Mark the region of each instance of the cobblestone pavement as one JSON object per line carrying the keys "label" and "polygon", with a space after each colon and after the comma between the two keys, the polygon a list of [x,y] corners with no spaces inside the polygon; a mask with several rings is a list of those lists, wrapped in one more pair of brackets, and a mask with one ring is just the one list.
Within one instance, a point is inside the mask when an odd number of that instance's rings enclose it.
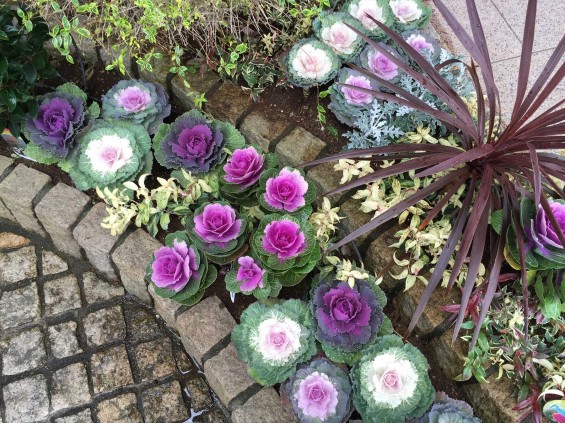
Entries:
{"label": "cobblestone pavement", "polygon": [[124,289],[97,277],[87,262],[62,259],[52,251],[20,235],[0,231],[0,423],[54,422],[69,423],[199,422],[220,422],[227,421],[199,371],[184,351],[180,342],[148,308],[124,293]]}

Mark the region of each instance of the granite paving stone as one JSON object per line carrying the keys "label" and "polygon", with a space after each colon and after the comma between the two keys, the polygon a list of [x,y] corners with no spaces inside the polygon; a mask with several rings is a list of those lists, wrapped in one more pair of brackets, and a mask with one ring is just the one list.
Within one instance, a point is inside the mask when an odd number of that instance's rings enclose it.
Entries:
{"label": "granite paving stone", "polygon": [[35,328],[30,330],[20,332],[9,338],[3,340],[0,344],[0,350],[2,358],[2,375],[15,375],[38,367],[44,364],[46,360],[46,354],[43,341],[43,335],[39,328]]}
{"label": "granite paving stone", "polygon": [[135,347],[135,352],[137,363],[139,368],[142,381],[150,381],[160,379],[175,373],[175,362],[172,352],[171,341],[168,339],[158,339],[156,340],[140,344]]}
{"label": "granite paving stone", "polygon": [[46,418],[49,412],[49,400],[47,388],[47,382],[45,376],[40,374],[10,383],[3,388],[3,394],[4,400],[6,421],[12,423],[30,423],[42,420]]}
{"label": "granite paving stone", "polygon": [[82,350],[79,345],[78,340],[76,335],[77,325],[73,320],[56,325],[48,327],[48,337],[52,354],[57,358],[63,358],[80,353]]}
{"label": "granite paving stone", "polygon": [[151,260],[154,252],[162,246],[160,242],[153,238],[144,229],[138,229],[129,235],[122,245],[116,248],[112,256],[113,261],[119,270],[120,276],[125,289],[130,293],[135,295],[147,304],[151,304],[151,298],[147,290],[147,282],[145,281],[146,267]]}
{"label": "granite paving stone", "polygon": [[144,422],[137,407],[137,402],[135,394],[128,394],[120,395],[114,398],[100,402],[97,406],[97,415],[100,423],[139,423]]}
{"label": "granite paving stone", "polygon": [[184,422],[189,416],[183,401],[181,388],[177,380],[172,382],[156,386],[145,391],[141,394],[145,415],[145,423],[171,423]]}
{"label": "granite paving stone", "polygon": [[14,251],[4,253],[0,253],[0,287],[6,286],[13,283],[29,278],[33,278],[37,276],[37,259],[34,246],[27,246]]}
{"label": "granite paving stone", "polygon": [[83,282],[85,298],[88,303],[94,303],[109,300],[115,297],[122,296],[124,293],[124,289],[120,286],[111,284],[99,278],[93,272],[88,272],[83,275]]}
{"label": "granite paving stone", "polygon": [[[42,198],[35,208],[35,212],[42,223],[45,229],[49,234],[56,248],[61,251],[69,255],[79,258],[81,257],[80,246],[73,237],[72,230],[80,215],[86,208],[91,201],[88,195],[62,183],[58,183]],[[60,206],[64,203],[64,207]]]}
{"label": "granite paving stone", "polygon": [[292,420],[284,411],[281,406],[281,401],[277,392],[271,387],[264,387],[258,393],[254,395],[241,406],[233,411],[232,418],[233,423],[253,423],[259,421],[263,423],[284,423]]}
{"label": "granite paving stone", "polygon": [[181,304],[169,299],[158,296],[155,292],[155,288],[152,283],[148,286],[148,290],[153,300],[153,302],[155,309],[159,315],[167,324],[171,328],[177,330],[177,324],[175,315],[177,310],[181,307]]}
{"label": "granite paving stone", "polygon": [[36,283],[31,284],[15,290],[0,292],[0,328],[4,330],[10,328],[26,323],[36,321],[40,316],[40,307]]}
{"label": "granite paving stone", "polygon": [[110,391],[128,385],[133,384],[133,380],[128,357],[124,346],[118,346],[107,350],[95,353],[91,359],[91,367],[94,390],[94,394]]}
{"label": "granite paving stone", "polygon": [[54,420],[55,423],[90,423],[93,421],[91,415],[91,410],[90,412],[89,408],[78,413],[63,417]]}
{"label": "granite paving stone", "polygon": [[125,309],[126,314],[128,317],[127,322],[130,333],[131,339],[134,342],[144,341],[152,339],[161,334],[161,331],[155,318],[155,317],[146,310],[142,308],[132,307],[126,304]]}
{"label": "granite paving stone", "polygon": [[68,270],[68,264],[60,257],[54,253],[50,251],[42,250],[42,269],[44,275],[48,275],[60,273]]}
{"label": "granite paving stone", "polygon": [[102,309],[98,311],[88,314],[83,320],[84,327],[89,347],[94,345],[98,346],[113,342],[111,341],[123,340],[126,334],[126,327],[121,308],[119,305],[114,307]]}
{"label": "granite paving stone", "polygon": [[277,145],[275,151],[280,156],[284,163],[289,165],[294,166],[313,160],[320,154],[327,144],[315,136],[302,127],[297,127],[280,141]]}
{"label": "granite paving stone", "polygon": [[190,399],[190,403],[192,408],[197,411],[201,410],[210,406],[214,401],[209,388],[205,381],[199,378],[195,378],[185,382],[184,385]]}
{"label": "granite paving stone", "polygon": [[68,275],[54,280],[46,281],[43,286],[45,299],[45,315],[52,315],[61,313],[81,307],[80,292],[77,280],[74,275]]}
{"label": "granite paving stone", "polygon": [[51,395],[51,405],[54,411],[62,409],[80,406],[86,404],[90,401],[90,396],[86,371],[84,364],[80,363],[76,363],[58,370],[53,375],[50,391]]}

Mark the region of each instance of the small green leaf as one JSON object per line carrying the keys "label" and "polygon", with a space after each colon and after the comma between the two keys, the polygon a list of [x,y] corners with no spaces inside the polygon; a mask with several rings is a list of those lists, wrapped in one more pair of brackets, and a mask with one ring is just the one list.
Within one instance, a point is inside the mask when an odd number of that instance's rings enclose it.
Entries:
{"label": "small green leaf", "polygon": [[5,56],[1,55],[0,56],[0,78],[7,70],[8,66],[8,62]]}
{"label": "small green leaf", "polygon": [[7,89],[0,91],[0,99],[6,106],[9,112],[12,112],[15,108],[17,104],[17,100],[16,95],[14,91],[10,89]]}
{"label": "small green leaf", "polygon": [[32,83],[37,79],[37,71],[33,65],[32,63],[28,63],[23,66],[23,73],[25,78],[27,82],[31,84]]}
{"label": "small green leaf", "polygon": [[0,30],[0,41],[6,41],[8,40],[8,36],[7,35],[4,31]]}

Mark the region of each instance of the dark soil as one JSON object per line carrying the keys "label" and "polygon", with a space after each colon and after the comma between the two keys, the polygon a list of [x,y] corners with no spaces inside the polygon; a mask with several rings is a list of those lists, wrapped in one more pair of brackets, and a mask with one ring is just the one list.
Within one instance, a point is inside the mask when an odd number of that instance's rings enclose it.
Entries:
{"label": "dark soil", "polygon": [[[260,108],[274,118],[289,120],[302,126],[327,143],[325,154],[330,154],[340,152],[347,141],[342,136],[335,138],[319,122],[317,116],[317,92],[312,90],[308,93],[300,89],[277,87],[271,87],[264,92],[254,107]],[[224,275],[230,268],[221,268],[219,274],[219,279],[206,291],[206,296],[216,295],[220,298],[234,318],[239,321],[242,312],[255,301],[255,297],[236,294],[234,302],[225,288]],[[114,71],[107,71],[100,65],[86,69],[89,97],[99,102],[102,95],[124,76]],[[421,350],[430,361],[431,368],[430,375],[435,388],[455,398],[461,398],[455,382],[445,378],[437,364],[433,362],[429,344],[412,335],[408,340]],[[58,67],[61,76],[45,82],[46,87],[38,89],[38,94],[49,91],[47,86],[54,87],[68,81],[73,82],[79,86],[83,86],[81,69],[78,65],[72,66],[65,62]],[[73,186],[72,181],[68,175],[55,166],[47,166],[17,158],[15,163],[22,163],[49,175],[55,184],[60,182]],[[282,289],[280,297],[284,299],[297,298],[308,300],[309,281],[304,281],[296,286]],[[392,320],[396,331],[403,336],[408,329],[396,311],[389,306],[385,312]],[[337,129],[340,134],[348,129],[339,123],[328,109],[329,98],[319,100],[327,111],[327,123]],[[170,177],[170,171],[161,167],[155,161],[152,173],[154,177],[158,176],[166,178]],[[179,220],[173,217],[168,231],[185,230]],[[3,141],[0,145],[0,154],[11,155],[11,146]],[[86,192],[95,202],[99,200],[93,189]],[[162,243],[166,234],[162,230],[157,237]],[[166,121],[173,121],[177,116],[170,116]],[[154,179],[148,181],[148,187],[155,183]]]}

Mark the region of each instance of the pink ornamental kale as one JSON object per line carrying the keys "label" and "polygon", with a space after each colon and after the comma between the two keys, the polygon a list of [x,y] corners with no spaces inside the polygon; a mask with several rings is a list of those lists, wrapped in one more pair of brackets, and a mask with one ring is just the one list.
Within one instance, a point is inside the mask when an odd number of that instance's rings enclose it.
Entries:
{"label": "pink ornamental kale", "polygon": [[224,166],[225,175],[224,178],[226,182],[233,184],[238,185],[242,190],[249,187],[258,181],[264,168],[264,156],[258,152],[254,147],[248,147],[246,148],[235,150]]}
{"label": "pink ornamental kale", "polygon": [[276,220],[270,223],[265,227],[262,247],[270,254],[276,255],[281,263],[282,262],[297,256],[305,250],[306,246],[305,235],[301,230],[299,224],[286,219],[284,220]]}
{"label": "pink ornamental kale", "polygon": [[172,247],[164,246],[155,252],[155,259],[151,266],[153,271],[151,279],[158,288],[166,288],[177,292],[184,288],[198,268],[196,261],[195,253],[192,247],[188,247],[185,241],[179,242],[175,239]]}
{"label": "pink ornamental kale", "polygon": [[71,95],[67,93],[57,92],[44,96],[39,109],[38,115],[34,118],[28,117],[26,123],[26,132],[31,142],[37,145],[58,158],[65,158],[68,154],[70,149],[73,145],[74,140],[78,130],[82,128],[85,118],[85,107],[83,99]]}
{"label": "pink ornamental kale", "polygon": [[308,184],[305,179],[298,170],[292,170],[285,168],[280,171],[278,176],[268,179],[266,183],[266,191],[264,195],[264,199],[268,205],[275,209],[282,210],[289,212],[294,212],[305,205],[305,195],[308,190]]}
{"label": "pink ornamental kale", "polygon": [[221,247],[238,237],[242,224],[242,220],[236,218],[235,210],[230,205],[214,204],[208,204],[200,214],[194,216],[194,231],[206,244],[213,244]]}
{"label": "pink ornamental kale", "polygon": [[356,280],[352,289],[347,282],[336,281],[330,282],[323,282],[316,288],[311,305],[311,309],[316,325],[316,337],[321,342],[348,352],[355,351],[375,338],[384,319],[384,314],[373,290],[366,281]]}
{"label": "pink ornamental kale", "polygon": [[243,292],[250,292],[257,288],[264,288],[263,278],[265,271],[258,266],[253,258],[249,256],[245,256],[238,259],[239,268],[237,272],[237,280],[240,284],[240,290]]}
{"label": "pink ornamental kale", "polygon": [[[382,53],[376,50],[372,46],[367,46],[360,55],[361,62],[364,68],[368,69],[379,77],[385,80],[392,80],[398,76],[399,72],[396,64]],[[389,50],[391,50],[389,46],[382,45]]]}
{"label": "pink ornamental kale", "polygon": [[[535,220],[533,222],[532,239],[541,252],[547,254],[548,250],[547,249],[548,246],[556,248],[563,249],[556,230],[552,225],[543,208],[540,206],[537,212]],[[553,201],[550,205],[551,210],[562,232],[565,232],[565,205],[559,202]]]}
{"label": "pink ornamental kale", "polygon": [[301,365],[298,371],[280,388],[284,403],[287,396],[294,413],[300,422],[309,423],[340,423],[346,421],[352,411],[350,397],[352,389],[347,373],[341,368],[324,359],[315,359],[308,365]]}

